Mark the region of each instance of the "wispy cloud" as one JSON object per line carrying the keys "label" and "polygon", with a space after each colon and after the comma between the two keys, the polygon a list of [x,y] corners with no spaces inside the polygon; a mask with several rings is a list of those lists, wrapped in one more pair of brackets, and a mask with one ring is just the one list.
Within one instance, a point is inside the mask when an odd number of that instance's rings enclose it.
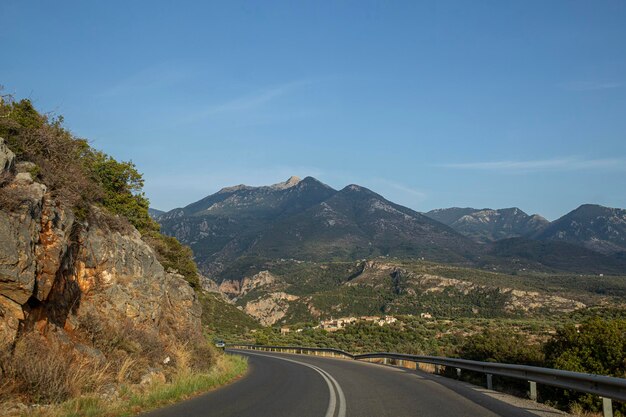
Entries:
{"label": "wispy cloud", "polygon": [[416,210],[428,199],[427,193],[402,183],[384,178],[377,177],[379,178],[368,179],[364,179],[363,182],[367,186],[376,192],[379,193],[389,200],[394,202]]}
{"label": "wispy cloud", "polygon": [[395,190],[421,200],[426,199],[427,194],[421,191],[399,183],[385,179],[379,178],[375,178],[372,182],[377,185],[387,188]]}
{"label": "wispy cloud", "polygon": [[571,82],[559,84],[560,88],[567,91],[594,91],[611,89],[620,88],[625,84],[619,82],[611,81],[574,81],[576,82]]}
{"label": "wispy cloud", "polygon": [[96,97],[101,97],[105,98],[121,96],[142,91],[160,88],[174,84],[190,77],[190,71],[179,67],[161,63],[143,69],[120,80],[113,85],[97,94]]}
{"label": "wispy cloud", "polygon": [[224,102],[210,105],[191,115],[187,119],[187,121],[194,121],[221,114],[233,113],[237,113],[256,109],[268,104],[276,99],[292,93],[298,89],[311,83],[310,79],[286,83],[257,91],[252,93],[231,99]]}
{"label": "wispy cloud", "polygon": [[518,161],[508,160],[500,161],[457,163],[448,163],[434,165],[438,167],[451,169],[468,170],[497,171],[506,172],[527,172],[550,171],[569,171],[592,170],[626,170],[626,159],[622,158],[588,159],[584,159],[575,157],[564,157],[551,159]]}

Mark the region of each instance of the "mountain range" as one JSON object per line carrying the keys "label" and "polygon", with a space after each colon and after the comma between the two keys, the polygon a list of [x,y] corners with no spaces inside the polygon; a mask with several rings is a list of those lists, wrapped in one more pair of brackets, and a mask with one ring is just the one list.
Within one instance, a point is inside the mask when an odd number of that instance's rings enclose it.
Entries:
{"label": "mountain range", "polygon": [[626,209],[604,207],[599,205],[585,204],[534,233],[531,237],[543,241],[554,241],[571,243],[582,246],[595,251],[608,254],[622,253],[626,251]]}
{"label": "mountain range", "polygon": [[524,236],[538,232],[548,226],[550,222],[538,214],[529,215],[517,207],[500,209],[455,208],[438,209],[424,213],[429,217],[447,225],[464,235],[479,242],[491,242],[503,239]]}
{"label": "mountain range", "polygon": [[316,262],[347,261],[384,256],[417,259],[483,268],[509,269],[524,268],[596,273],[626,273],[626,210],[585,205],[551,223],[539,215],[528,215],[518,208],[498,209],[455,208],[434,210],[424,214],[391,202],[367,188],[352,184],[338,191],[312,177],[301,179],[292,176],[287,181],[268,186],[253,187],[244,185],[225,188],[194,203],[168,212],[151,211],[151,215],[158,220],[164,233],[174,236],[191,247],[201,272],[217,281],[241,277],[251,268],[268,259],[291,259]]}

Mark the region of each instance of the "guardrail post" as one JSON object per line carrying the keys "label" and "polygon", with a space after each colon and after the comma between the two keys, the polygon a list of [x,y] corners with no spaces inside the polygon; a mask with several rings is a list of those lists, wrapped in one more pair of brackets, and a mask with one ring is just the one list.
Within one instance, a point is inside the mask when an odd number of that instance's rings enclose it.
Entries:
{"label": "guardrail post", "polygon": [[537,385],[535,381],[529,381],[530,387],[529,398],[533,401],[537,401]]}
{"label": "guardrail post", "polygon": [[386,365],[388,364],[388,358],[384,357],[383,360],[383,364]]}
{"label": "guardrail post", "polygon": [[606,417],[613,417],[613,413],[612,400],[611,398],[602,397],[603,407],[603,416]]}
{"label": "guardrail post", "polygon": [[461,368],[456,368],[456,370],[457,378],[460,379],[461,377]]}
{"label": "guardrail post", "polygon": [[[439,364],[435,364],[435,374],[438,375],[441,373],[441,368]],[[416,361],[416,369],[418,368],[418,364]]]}
{"label": "guardrail post", "polygon": [[487,382],[487,389],[492,390],[493,390],[493,387],[492,374],[486,374]]}

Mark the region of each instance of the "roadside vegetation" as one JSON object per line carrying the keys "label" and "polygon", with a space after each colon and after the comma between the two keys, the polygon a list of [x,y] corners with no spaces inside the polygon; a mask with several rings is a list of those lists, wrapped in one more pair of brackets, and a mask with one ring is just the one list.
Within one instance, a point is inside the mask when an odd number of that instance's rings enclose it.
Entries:
{"label": "roadside vegetation", "polygon": [[242,334],[246,334],[251,330],[263,328],[258,322],[240,310],[234,305],[224,300],[221,295],[214,293],[200,293],[199,300],[202,306],[202,321],[205,329],[214,339],[239,340]]}
{"label": "roadside vegetation", "polygon": [[117,391],[108,393],[104,395],[95,395],[91,393],[80,395],[62,403],[25,410],[16,414],[25,417],[107,417],[130,416],[178,402],[208,391],[230,382],[244,374],[247,368],[247,363],[244,357],[233,355],[221,355],[214,366],[203,372],[193,371],[190,367],[179,366],[170,382],[156,381],[150,385],[140,386],[122,383]]}
{"label": "roadside vegetation", "polygon": [[[0,384],[0,411],[13,415],[59,416],[106,416],[129,415],[184,399],[192,395],[226,383],[243,374],[246,369],[246,362],[241,357],[226,355],[218,350],[204,337],[195,338],[190,335],[182,335],[172,338],[124,323],[113,327],[98,321],[95,316],[86,315],[80,326],[98,351],[98,355],[68,349],[63,340],[43,337],[36,333],[29,333],[21,337],[13,347],[7,347],[0,350],[0,369],[2,373]],[[35,409],[22,404],[38,404]],[[82,349],[91,349],[84,344]]]}
{"label": "roadside vegetation", "polygon": [[[614,308],[590,308],[565,315],[540,318],[457,318],[431,320],[410,316],[398,316],[399,322],[383,326],[366,322],[359,322],[334,332],[314,328],[315,323],[301,323],[290,326],[290,332],[282,335],[279,327],[262,329],[247,334],[243,340],[249,343],[267,345],[287,345],[337,348],[353,353],[361,353],[381,351],[454,357],[475,360],[538,366],[626,378],[626,309]],[[581,413],[601,411],[601,400],[597,397],[549,387],[539,386],[539,400],[565,410]],[[524,396],[528,388],[526,382],[494,376],[494,385],[496,389]],[[484,385],[484,375],[464,371],[462,379],[480,385]],[[626,414],[626,405],[614,403],[617,416]],[[450,376],[457,376],[453,371]]]}

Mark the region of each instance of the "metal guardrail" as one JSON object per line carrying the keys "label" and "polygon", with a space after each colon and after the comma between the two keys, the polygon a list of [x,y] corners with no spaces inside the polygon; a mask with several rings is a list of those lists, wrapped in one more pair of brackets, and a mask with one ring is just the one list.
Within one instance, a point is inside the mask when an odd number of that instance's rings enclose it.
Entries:
{"label": "metal guardrail", "polygon": [[457,370],[459,376],[462,369],[487,374],[487,389],[492,389],[492,376],[495,375],[525,380],[530,383],[530,399],[537,400],[537,383],[575,391],[597,395],[603,398],[604,417],[612,417],[612,404],[611,400],[626,401],[626,379],[583,373],[531,366],[478,361],[441,357],[382,352],[361,354],[353,354],[338,349],[294,346],[274,346],[243,344],[227,344],[227,347],[293,353],[320,353],[325,356],[342,357],[357,360],[382,358],[386,364],[389,359],[419,363],[424,363],[453,368]]}
{"label": "metal guardrail", "polygon": [[276,351],[290,353],[302,354],[305,352],[314,352],[327,353],[334,357],[345,357],[351,359],[355,359],[355,355],[342,350],[331,348],[306,347],[294,346],[275,346],[263,345],[241,344],[226,344],[227,347],[234,348],[239,348],[257,350]]}

